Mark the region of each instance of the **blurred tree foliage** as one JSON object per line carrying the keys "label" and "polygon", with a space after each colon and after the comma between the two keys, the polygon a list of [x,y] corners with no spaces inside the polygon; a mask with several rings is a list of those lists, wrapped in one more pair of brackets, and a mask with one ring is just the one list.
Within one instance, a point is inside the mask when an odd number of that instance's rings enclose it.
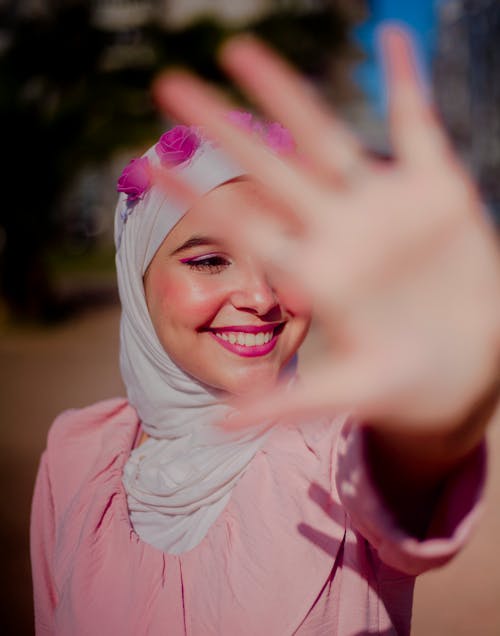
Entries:
{"label": "blurred tree foliage", "polygon": [[[49,320],[59,317],[61,307],[53,293],[45,257],[48,249],[65,237],[59,214],[61,196],[83,167],[105,161],[120,147],[144,145],[157,136],[161,125],[148,91],[153,76],[165,66],[182,64],[221,86],[227,83],[214,61],[219,44],[234,31],[212,19],[203,19],[181,30],[171,30],[152,22],[125,33],[104,31],[95,25],[91,3],[81,0],[53,1],[43,15],[21,16],[13,3],[3,4],[0,10],[5,45],[0,58],[0,102],[4,160],[8,168],[8,179],[4,186],[0,211],[0,225],[4,238],[0,261],[1,290],[14,318]],[[359,18],[364,2],[317,1],[314,11],[303,12],[300,3],[276,3],[276,10],[250,26],[253,31],[274,45],[297,66],[319,83],[329,84],[332,79],[338,95],[345,95],[349,85],[346,74],[339,73],[339,60],[344,61],[356,54],[349,40],[350,25]],[[128,60],[108,64],[119,47],[129,51]],[[134,46],[148,49],[152,54],[143,58],[134,55]]]}

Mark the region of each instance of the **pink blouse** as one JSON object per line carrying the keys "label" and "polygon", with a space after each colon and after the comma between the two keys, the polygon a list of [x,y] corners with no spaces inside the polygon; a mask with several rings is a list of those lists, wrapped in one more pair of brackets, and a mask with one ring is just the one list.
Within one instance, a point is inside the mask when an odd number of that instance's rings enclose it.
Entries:
{"label": "pink blouse", "polygon": [[485,473],[485,448],[478,449],[450,479],[435,512],[429,539],[416,541],[398,528],[370,481],[363,457],[364,432],[344,421],[331,421],[299,428],[275,427],[233,490],[227,506],[199,545],[182,555],[168,555],[141,541],[130,525],[121,471],[137,438],[140,424],[135,411],[124,399],[112,399],[83,409],[65,412],[53,424],[37,478],[32,509],[31,542],[35,605],[36,633],[78,636],[118,635],[129,636],[251,636],[409,634],[414,575],[444,563],[464,544],[477,511]]}

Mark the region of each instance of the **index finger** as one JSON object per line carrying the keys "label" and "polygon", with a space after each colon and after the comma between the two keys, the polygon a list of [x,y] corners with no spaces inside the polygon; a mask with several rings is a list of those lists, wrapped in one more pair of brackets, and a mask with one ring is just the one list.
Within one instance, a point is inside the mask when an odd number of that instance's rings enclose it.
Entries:
{"label": "index finger", "polygon": [[348,129],[320,99],[302,77],[283,59],[262,42],[251,36],[245,35],[235,37],[228,41],[221,50],[220,60],[223,67],[247,93],[253,99],[267,112],[290,129],[294,137],[313,167],[321,174],[329,177],[336,176],[344,179],[349,176],[355,166],[357,170],[363,158],[361,145],[356,138]]}
{"label": "index finger", "polygon": [[277,200],[284,203],[296,218],[307,223],[315,214],[318,207],[313,204],[321,195],[321,190],[313,177],[283,156],[278,157],[267,148],[251,134],[228,121],[227,114],[230,109],[219,95],[199,79],[184,73],[174,73],[170,72],[160,77],[155,86],[156,95],[162,106],[182,120],[202,126],[212,138],[221,143],[231,156],[260,181]]}
{"label": "index finger", "polygon": [[387,85],[389,96],[389,117],[392,141],[398,158],[407,163],[426,167],[433,165],[449,152],[449,143],[434,113],[429,95],[420,70],[414,45],[409,33],[400,26],[388,25],[380,31],[380,42],[387,79]]}

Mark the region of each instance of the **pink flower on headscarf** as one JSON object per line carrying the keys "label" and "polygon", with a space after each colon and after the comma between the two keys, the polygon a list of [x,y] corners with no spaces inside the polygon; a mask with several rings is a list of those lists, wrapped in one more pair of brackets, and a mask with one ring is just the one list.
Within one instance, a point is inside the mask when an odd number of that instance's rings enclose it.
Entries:
{"label": "pink flower on headscarf", "polygon": [[265,143],[276,152],[279,154],[290,154],[294,152],[296,147],[292,136],[289,130],[276,121],[272,123],[268,124],[265,133]]}
{"label": "pink flower on headscarf", "polygon": [[117,187],[117,191],[128,195],[128,201],[135,201],[141,198],[149,188],[151,184],[150,172],[148,158],[142,157],[131,160],[124,169],[118,181]]}
{"label": "pink flower on headscarf", "polygon": [[234,110],[227,113],[227,118],[232,124],[250,132],[254,130],[254,120],[253,115],[249,112]]}
{"label": "pink flower on headscarf", "polygon": [[185,162],[193,156],[200,144],[200,139],[196,133],[190,127],[182,125],[178,125],[163,134],[154,148],[163,165],[174,166]]}
{"label": "pink flower on headscarf", "polygon": [[277,122],[264,124],[256,118],[251,113],[243,111],[234,110],[227,113],[227,119],[233,124],[246,131],[257,135],[275,152],[279,154],[290,154],[294,152],[296,148],[293,138],[289,130]]}

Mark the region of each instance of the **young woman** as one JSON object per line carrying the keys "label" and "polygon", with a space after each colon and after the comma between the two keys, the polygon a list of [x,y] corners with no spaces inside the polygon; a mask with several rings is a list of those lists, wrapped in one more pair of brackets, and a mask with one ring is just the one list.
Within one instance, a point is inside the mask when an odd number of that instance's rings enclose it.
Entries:
{"label": "young woman", "polygon": [[[497,397],[500,322],[498,246],[471,183],[454,160],[418,88],[406,37],[392,30],[387,37],[395,163],[388,168],[365,157],[349,134],[329,117],[282,62],[252,40],[235,41],[225,52],[225,64],[270,112],[289,125],[299,146],[295,153],[288,132],[277,124],[263,125],[241,114],[236,127],[226,120],[225,106],[192,79],[175,76],[158,83],[157,93],[170,109],[205,129],[177,126],[123,172],[116,216],[117,268],[122,307],[121,366],[128,396],[62,414],[52,427],[38,477],[33,506],[32,545],[37,633],[64,634],[376,634],[409,633],[414,575],[445,562],[463,545],[477,512],[484,474],[483,434]],[[326,349],[322,368],[296,378],[294,356],[307,331],[311,308],[324,330]],[[211,139],[217,139],[235,156],[233,160]],[[175,167],[169,177],[161,167]]]}

